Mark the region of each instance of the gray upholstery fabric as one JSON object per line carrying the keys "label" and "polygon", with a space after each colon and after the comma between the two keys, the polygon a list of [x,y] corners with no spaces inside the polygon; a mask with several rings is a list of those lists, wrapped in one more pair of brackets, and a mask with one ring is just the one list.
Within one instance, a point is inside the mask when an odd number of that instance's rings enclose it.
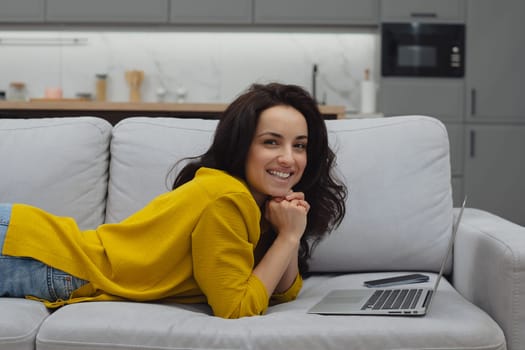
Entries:
{"label": "gray upholstery fabric", "polygon": [[39,302],[21,299],[4,298],[0,298],[0,349],[5,350],[29,350],[34,349],[36,336],[42,323],[49,314],[48,310]]}
{"label": "gray upholstery fabric", "polygon": [[0,119],[0,162],[1,166],[0,195],[0,202],[19,202],[37,206],[57,215],[74,217],[82,229],[95,228],[104,221],[105,201],[107,190],[109,155],[109,145],[112,126],[100,118],[86,117],[73,118],[13,119]]}
{"label": "gray upholstery fabric", "polygon": [[176,163],[186,157],[197,156],[203,153],[210,144],[218,120],[211,120],[166,118],[139,118],[125,119],[114,127],[112,136],[110,174],[107,203],[106,222],[118,222],[140,209],[156,196],[170,190],[176,173],[180,166],[170,172]]}
{"label": "gray upholstery fabric", "polygon": [[337,154],[337,168],[348,187],[347,213],[341,226],[328,237],[322,241],[314,253],[311,265],[311,271],[326,272],[416,270],[439,271],[451,233],[452,217],[452,202],[450,176],[449,144],[445,126],[435,119],[417,116],[406,117],[327,121],[330,141]]}
{"label": "gray upholstery fabric", "polygon": [[[329,140],[338,157],[337,172],[349,187],[348,211],[341,226],[320,244],[314,255],[311,265],[313,271],[337,271],[394,270],[411,269],[437,271],[445,254],[452,223],[452,203],[450,177],[449,145],[445,127],[437,119],[417,116],[392,118],[328,121]],[[111,222],[120,221],[140,208],[157,195],[168,190],[176,172],[168,173],[174,164],[185,157],[201,155],[210,144],[216,121],[166,118],[133,118],[122,121],[114,128],[111,149],[111,166],[106,221]]]}
{"label": "gray upholstery fabric", "polygon": [[525,349],[525,275],[525,228],[484,211],[475,209],[466,209],[457,236],[454,255],[454,284],[458,291],[469,300],[488,312],[504,329],[509,349]]}
{"label": "gray upholstery fabric", "polygon": [[[392,118],[328,121],[330,141],[338,155],[338,171],[349,186],[348,213],[341,227],[324,240],[315,252],[312,266],[315,271],[329,273],[309,278],[296,301],[271,307],[265,316],[228,320],[213,317],[207,305],[117,302],[76,304],[64,307],[51,314],[37,301],[0,298],[0,349],[112,349],[464,349],[505,350],[505,337],[510,350],[522,349],[524,345],[524,284],[525,229],[485,212],[467,209],[458,233],[452,269],[454,287],[444,280],[426,317],[345,317],[310,315],[305,312],[332,289],[360,286],[365,279],[377,278],[403,271],[436,271],[445,252],[453,217],[450,189],[450,170],[447,135],[443,125],[433,118],[408,116]],[[170,187],[173,177],[168,171],[180,158],[201,154],[211,141],[216,121],[160,118],[129,118],[114,128],[100,118],[75,118],[19,120],[0,120],[0,202],[21,201],[39,206],[57,214],[72,216],[86,229],[103,222],[106,202],[108,223],[121,220]]]}
{"label": "gray upholstery fabric", "polygon": [[306,311],[331,289],[360,286],[365,279],[387,275],[383,273],[314,277],[306,280],[303,290],[296,301],[271,307],[264,317],[248,317],[235,320],[226,320],[209,315],[209,309],[204,305],[191,305],[127,303],[112,302],[70,305],[59,310],[47,319],[37,336],[37,347],[41,350],[84,349],[102,350],[131,349],[280,349],[286,350],[331,349],[364,349],[368,350],[393,349],[468,349],[505,350],[505,339],[500,328],[487,314],[468,302],[453,289],[447,281],[443,279],[429,314],[424,317],[369,317],[308,315]]}

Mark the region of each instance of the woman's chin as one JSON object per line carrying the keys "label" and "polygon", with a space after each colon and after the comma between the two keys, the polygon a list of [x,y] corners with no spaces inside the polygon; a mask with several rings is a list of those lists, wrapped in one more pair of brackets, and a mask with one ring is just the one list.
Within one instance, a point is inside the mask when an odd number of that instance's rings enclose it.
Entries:
{"label": "woman's chin", "polygon": [[270,197],[275,198],[284,198],[289,192],[290,194],[290,190],[286,190],[284,191],[275,191],[269,194]]}

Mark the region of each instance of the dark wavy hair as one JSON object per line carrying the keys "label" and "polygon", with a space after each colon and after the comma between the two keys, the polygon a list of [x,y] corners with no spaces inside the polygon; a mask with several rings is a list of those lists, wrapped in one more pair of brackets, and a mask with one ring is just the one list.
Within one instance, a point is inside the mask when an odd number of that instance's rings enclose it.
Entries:
{"label": "dark wavy hair", "polygon": [[246,180],[245,171],[246,158],[255,133],[259,117],[264,110],[279,105],[290,106],[299,111],[305,118],[308,126],[307,164],[300,182],[294,187],[294,191],[303,192],[310,206],[307,219],[307,226],[300,243],[299,256],[299,270],[304,275],[308,270],[308,261],[316,244],[328,233],[338,226],[344,217],[347,192],[345,185],[337,179],[333,173],[336,156],[329,146],[326,125],[314,100],[309,93],[299,86],[271,83],[266,85],[254,84],[244,93],[232,102],[224,112],[217,126],[213,142],[209,149],[201,156],[190,158],[191,162],[185,165],[176,178],[173,185],[173,190],[191,180],[200,167],[207,167],[222,170],[236,177]]}

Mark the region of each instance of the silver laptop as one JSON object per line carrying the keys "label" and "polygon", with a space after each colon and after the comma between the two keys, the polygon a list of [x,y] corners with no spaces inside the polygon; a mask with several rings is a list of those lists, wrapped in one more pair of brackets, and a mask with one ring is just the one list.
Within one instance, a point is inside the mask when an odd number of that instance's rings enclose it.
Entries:
{"label": "silver laptop", "polygon": [[347,289],[334,290],[329,293],[318,303],[311,308],[308,312],[313,314],[340,315],[385,315],[420,316],[425,315],[428,311],[445,269],[446,263],[451,253],[460,221],[462,217],[466,202],[466,196],[465,198],[453,228],[448,247],[437,278],[433,288],[423,287],[419,288],[415,287],[402,287]]}

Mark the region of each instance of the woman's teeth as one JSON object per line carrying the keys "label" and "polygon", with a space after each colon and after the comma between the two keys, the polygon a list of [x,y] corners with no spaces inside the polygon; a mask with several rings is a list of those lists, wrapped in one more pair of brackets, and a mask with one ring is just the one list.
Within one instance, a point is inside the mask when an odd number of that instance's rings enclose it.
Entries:
{"label": "woman's teeth", "polygon": [[288,173],[276,171],[269,171],[270,174],[278,177],[281,178],[285,179],[291,176],[291,173]]}

